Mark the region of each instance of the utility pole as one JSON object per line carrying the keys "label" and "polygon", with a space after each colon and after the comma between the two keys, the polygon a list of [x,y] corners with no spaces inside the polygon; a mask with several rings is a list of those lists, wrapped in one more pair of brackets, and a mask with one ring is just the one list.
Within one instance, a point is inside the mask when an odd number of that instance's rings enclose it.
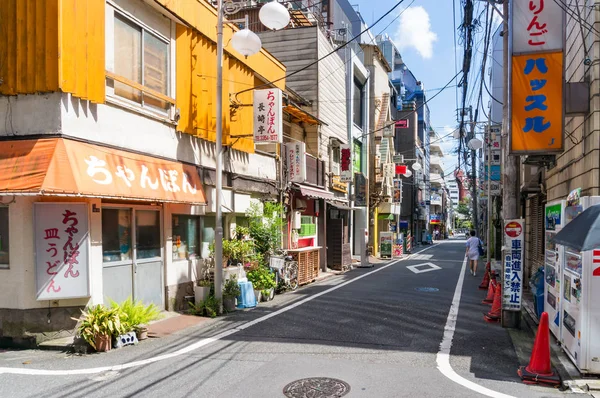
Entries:
{"label": "utility pole", "polygon": [[[477,167],[477,154],[475,149],[471,149],[471,180],[472,200],[472,204],[474,225],[474,229],[478,234],[479,230],[479,222],[477,202],[477,175],[476,171]],[[475,127],[476,123],[474,122],[472,112],[472,107],[469,110],[471,126],[471,130],[469,138],[469,142],[475,138]],[[476,115],[475,119],[478,117]],[[477,109],[476,112],[477,115]]]}
{"label": "utility pole", "polygon": [[[510,66],[509,41],[509,6],[508,1],[504,1],[503,6],[504,25],[503,30],[503,114],[502,137],[502,184],[503,194],[502,198],[503,218],[504,221],[519,218],[519,206],[518,197],[519,193],[518,180],[518,172],[519,168],[518,157],[510,155],[509,133],[510,129],[509,102],[509,74]],[[502,326],[508,328],[519,328],[520,324],[520,311],[508,311],[502,310]],[[501,276],[504,278],[504,271]]]}

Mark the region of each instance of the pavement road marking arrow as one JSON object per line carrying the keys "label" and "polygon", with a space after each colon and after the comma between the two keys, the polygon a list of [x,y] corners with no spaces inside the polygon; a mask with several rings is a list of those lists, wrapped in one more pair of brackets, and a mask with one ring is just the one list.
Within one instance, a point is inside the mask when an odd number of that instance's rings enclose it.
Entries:
{"label": "pavement road marking arrow", "polygon": [[442,269],[441,267],[434,264],[430,262],[426,263],[424,263],[415,265],[407,266],[406,268],[413,272],[417,274]]}

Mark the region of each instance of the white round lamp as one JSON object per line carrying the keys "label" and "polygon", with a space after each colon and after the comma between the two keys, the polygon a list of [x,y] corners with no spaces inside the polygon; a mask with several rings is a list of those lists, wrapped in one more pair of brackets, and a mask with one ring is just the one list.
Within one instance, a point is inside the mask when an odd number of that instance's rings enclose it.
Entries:
{"label": "white round lamp", "polygon": [[272,30],[277,30],[285,28],[289,24],[290,20],[290,16],[288,11],[286,7],[276,1],[271,2],[266,4],[260,8],[259,14],[259,18],[262,24],[268,28]]}
{"label": "white round lamp", "polygon": [[253,55],[259,52],[261,49],[262,44],[260,38],[253,32],[248,29],[243,29],[234,33],[234,34],[231,40],[231,44],[235,50],[241,54],[246,57]]}
{"label": "white round lamp", "polygon": [[412,164],[411,167],[414,171],[418,171],[422,169],[422,165],[421,167],[420,163],[416,162]]}
{"label": "white round lamp", "polygon": [[480,140],[476,138],[474,138],[469,141],[468,146],[473,150],[478,150],[483,147],[483,142]]}
{"label": "white round lamp", "polygon": [[405,173],[404,172],[404,176],[408,178],[412,176],[412,172],[411,171],[407,169]]}

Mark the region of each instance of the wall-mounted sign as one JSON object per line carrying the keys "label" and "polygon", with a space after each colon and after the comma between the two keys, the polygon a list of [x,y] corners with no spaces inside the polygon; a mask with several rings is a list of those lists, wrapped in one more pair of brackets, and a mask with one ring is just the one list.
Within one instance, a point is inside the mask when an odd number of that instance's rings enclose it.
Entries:
{"label": "wall-mounted sign", "polygon": [[253,122],[254,128],[254,140],[256,144],[265,143],[282,143],[282,94],[281,89],[271,88],[262,90],[254,90],[253,104],[254,112],[254,118]]}
{"label": "wall-mounted sign", "polygon": [[511,33],[513,54],[537,52],[563,51],[564,19],[564,8],[559,2],[538,0],[531,1],[518,1],[510,2],[512,9],[512,29]]}
{"label": "wall-mounted sign", "polygon": [[430,224],[437,225],[441,224],[442,218],[442,216],[438,214],[431,214],[430,217]]}
{"label": "wall-mounted sign", "polygon": [[409,128],[409,119],[401,119],[397,121],[396,120],[395,127],[398,128]]}
{"label": "wall-mounted sign", "polygon": [[405,162],[404,161],[404,156],[402,155],[393,155],[393,162],[397,164]]}
{"label": "wall-mounted sign", "polygon": [[547,206],[545,210],[546,226],[546,230],[550,231],[554,231],[558,227],[560,228],[562,222],[561,217],[562,211],[562,207],[561,203],[558,203],[554,205]]}
{"label": "wall-mounted sign", "polygon": [[79,203],[34,203],[34,218],[35,238],[37,300],[54,300],[86,297],[90,297],[89,270],[89,261],[88,254],[89,246],[88,205]]}
{"label": "wall-mounted sign", "polygon": [[352,149],[350,145],[346,144],[342,144],[340,147],[340,182],[352,182],[353,175],[352,154]]}
{"label": "wall-mounted sign", "polygon": [[401,203],[402,201],[402,180],[398,179],[393,180],[394,185],[393,198],[393,203]]}
{"label": "wall-mounted sign", "polygon": [[331,181],[331,189],[332,189],[339,192],[347,193],[347,188],[348,184],[340,181],[340,176],[337,176],[333,175]]}
{"label": "wall-mounted sign", "polygon": [[383,165],[383,177],[387,179],[395,177],[394,176],[395,169],[393,163],[387,163]]}
{"label": "wall-mounted sign", "polygon": [[390,138],[394,137],[395,129],[394,130],[394,125],[393,123],[385,126],[383,130],[383,137]]}
{"label": "wall-mounted sign", "polygon": [[504,224],[504,247],[505,245],[503,264],[504,274],[503,283],[503,309],[511,311],[521,311],[523,270],[524,262],[524,219],[518,219],[516,220],[507,220]]}
{"label": "wall-mounted sign", "polygon": [[286,144],[286,156],[287,164],[288,182],[304,182],[306,179],[306,167],[305,142],[294,142]]}
{"label": "wall-mounted sign", "polygon": [[367,204],[367,183],[366,179],[362,173],[355,173],[355,198],[354,205],[357,207],[365,207]]}
{"label": "wall-mounted sign", "polygon": [[491,173],[488,173],[488,167],[486,164],[485,168],[484,179],[486,182],[488,178],[492,181],[500,181],[501,179],[501,166],[499,165],[491,165],[490,169]]}
{"label": "wall-mounted sign", "polygon": [[516,154],[546,153],[561,152],[563,148],[563,86],[564,82],[563,73],[564,9],[557,1],[511,1],[511,30],[509,36],[512,40],[511,93],[511,110],[510,151]]}
{"label": "wall-mounted sign", "polygon": [[407,166],[405,165],[395,165],[395,174],[398,175],[402,175],[406,174],[407,170]]}

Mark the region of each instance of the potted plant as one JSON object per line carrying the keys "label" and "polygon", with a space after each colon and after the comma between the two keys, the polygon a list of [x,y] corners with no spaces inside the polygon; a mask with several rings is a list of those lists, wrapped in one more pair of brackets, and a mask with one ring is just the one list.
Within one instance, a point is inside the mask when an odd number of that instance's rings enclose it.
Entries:
{"label": "potted plant", "polygon": [[223,305],[226,311],[230,312],[236,310],[236,299],[241,293],[240,287],[237,282],[237,276],[233,275],[225,282],[223,290]]}
{"label": "potted plant", "polygon": [[[119,308],[107,308],[100,304],[88,309],[88,311],[82,311],[83,318],[78,329],[78,334],[91,346],[98,352],[105,352],[110,350],[112,345],[112,337],[127,331],[128,325],[121,322],[122,319],[126,319],[127,315],[123,314]],[[78,320],[76,318],[71,319]]]}
{"label": "potted plant", "polygon": [[135,331],[137,336],[138,340],[143,340],[147,338],[147,324],[150,322],[161,318],[161,313],[158,307],[154,304],[144,305],[141,300],[134,302],[130,296],[129,298],[119,304],[111,300],[111,307],[118,310],[121,316],[121,324],[124,325],[125,332]]}
{"label": "potted plant", "polygon": [[194,287],[195,299],[195,304],[198,305],[201,301],[205,301],[208,297],[210,293],[211,288],[211,284],[210,280],[202,279],[203,280],[198,280],[196,286]]}
{"label": "potted plant", "polygon": [[266,299],[271,296],[271,291],[276,285],[275,279],[275,275],[271,271],[265,267],[260,266],[255,269],[251,270],[247,273],[247,277],[250,282],[252,282],[257,302],[259,302],[263,292]]}

